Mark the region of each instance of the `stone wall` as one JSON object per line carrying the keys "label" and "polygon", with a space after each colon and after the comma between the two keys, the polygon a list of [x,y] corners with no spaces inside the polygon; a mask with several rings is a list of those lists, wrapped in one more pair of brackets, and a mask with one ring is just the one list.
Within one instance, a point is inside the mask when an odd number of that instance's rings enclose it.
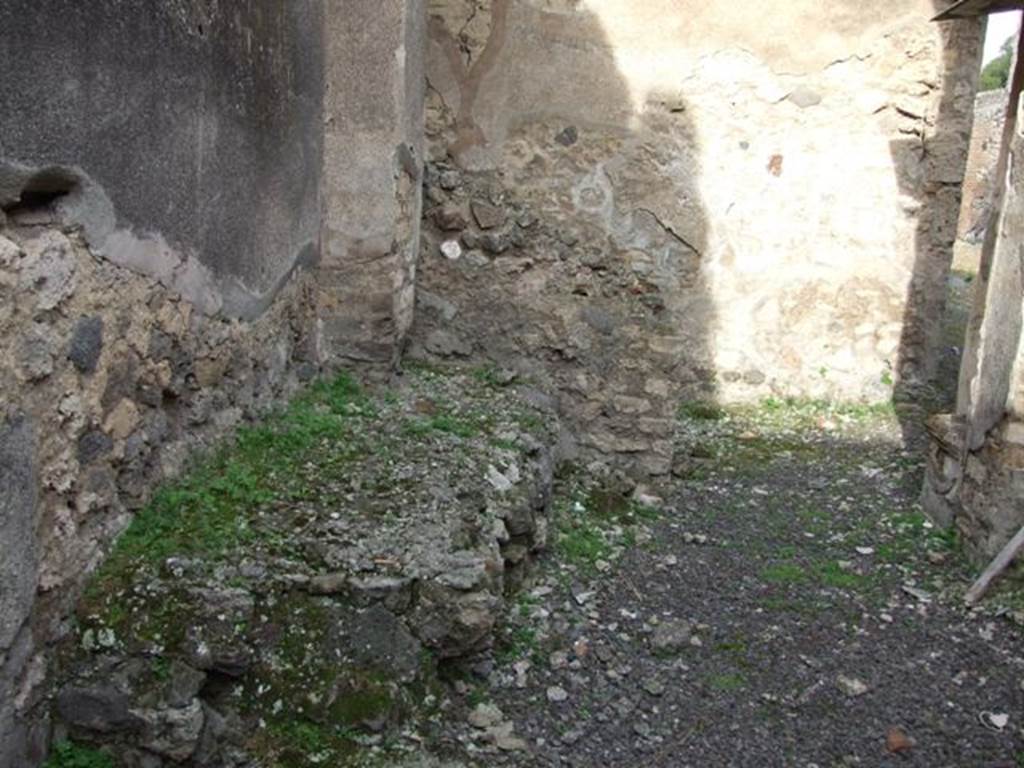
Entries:
{"label": "stone wall", "polygon": [[[6,70],[0,96],[0,350],[6,363],[0,370],[0,741],[0,768],[39,764],[50,736],[41,700],[50,647],[69,630],[68,614],[86,578],[159,481],[177,473],[201,449],[227,437],[235,425],[268,409],[333,361],[351,358],[341,342],[363,343],[353,328],[330,325],[338,310],[371,318],[378,304],[392,302],[388,332],[368,322],[377,344],[371,357],[391,363],[409,322],[422,156],[422,71],[410,42],[424,38],[413,4],[368,2],[326,9],[323,0],[124,3],[13,0],[0,5],[0,52]],[[335,222],[348,216],[350,240],[376,243],[384,233],[390,262],[371,276],[357,248],[339,247]],[[346,269],[346,286],[326,303],[325,280],[313,277],[325,242],[324,276]],[[355,283],[353,275],[373,279],[372,292]],[[359,192],[347,199],[336,192],[342,183]]]}
{"label": "stone wall", "polygon": [[755,20],[742,5],[614,0],[431,0],[427,127],[431,159],[414,350],[422,355],[489,359],[557,388],[587,447],[603,453],[630,454],[649,471],[667,471],[670,416],[678,398],[755,399],[771,394],[877,401],[889,398],[894,380],[918,381],[929,376],[951,254],[980,53],[980,23],[931,24],[932,2],[793,2]]}
{"label": "stone wall", "polygon": [[958,233],[958,238],[972,244],[980,244],[993,214],[992,205],[996,181],[994,177],[1006,116],[1008,94],[1004,89],[979,93],[975,104],[974,121],[963,188],[963,196]]}
{"label": "stone wall", "polygon": [[[48,648],[69,629],[66,619],[85,579],[158,482],[178,473],[196,450],[224,438],[236,424],[263,411],[317,372],[309,273],[299,273],[284,286],[270,310],[251,323],[206,315],[175,291],[104,258],[88,248],[83,230],[42,223],[39,211],[30,218],[17,216],[0,233],[0,353],[9,364],[0,369],[0,479],[5,490],[0,508],[0,692],[0,766],[31,765],[41,754],[48,734],[38,695],[45,678]],[[35,733],[22,727],[32,721]]]}

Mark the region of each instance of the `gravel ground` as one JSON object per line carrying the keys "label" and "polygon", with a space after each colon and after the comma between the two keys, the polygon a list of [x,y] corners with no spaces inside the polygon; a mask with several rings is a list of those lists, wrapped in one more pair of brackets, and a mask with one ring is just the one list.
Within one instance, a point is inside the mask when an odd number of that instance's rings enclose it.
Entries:
{"label": "gravel ground", "polygon": [[[929,527],[916,505],[920,468],[902,446],[897,418],[882,410],[768,403],[766,407],[728,414],[692,407],[680,424],[678,477],[657,513],[635,504],[618,508],[577,476],[562,479],[561,524],[553,556],[508,619],[491,665],[481,664],[454,684],[461,693],[442,741],[466,762],[484,765],[589,766],[908,766],[964,768],[1024,765],[1024,668],[1016,592],[1003,590],[978,611],[967,612],[959,601],[971,573],[959,558],[956,542]],[[501,723],[516,736],[497,744],[485,726]]]}

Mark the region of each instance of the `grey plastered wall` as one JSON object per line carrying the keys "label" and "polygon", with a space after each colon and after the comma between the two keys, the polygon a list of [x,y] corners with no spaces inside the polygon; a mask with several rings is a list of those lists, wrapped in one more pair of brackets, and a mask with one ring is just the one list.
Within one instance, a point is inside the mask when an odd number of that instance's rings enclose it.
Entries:
{"label": "grey plastered wall", "polygon": [[63,203],[69,215],[82,221],[93,249],[113,261],[159,279],[208,312],[253,318],[262,312],[297,263],[315,258],[319,229],[319,185],[321,162],[323,66],[319,31],[322,25],[322,0],[227,0],[217,3],[177,0],[126,4],[117,0],[5,0],[0,6],[0,60],[5,68],[0,97],[0,205],[9,206],[43,169],[43,186],[56,179],[75,188]]}
{"label": "grey plastered wall", "polygon": [[326,79],[323,194],[324,208],[320,306],[327,357],[342,361],[393,363],[411,321],[413,283],[418,244],[423,146],[425,4],[416,0],[328,0],[325,16]]}

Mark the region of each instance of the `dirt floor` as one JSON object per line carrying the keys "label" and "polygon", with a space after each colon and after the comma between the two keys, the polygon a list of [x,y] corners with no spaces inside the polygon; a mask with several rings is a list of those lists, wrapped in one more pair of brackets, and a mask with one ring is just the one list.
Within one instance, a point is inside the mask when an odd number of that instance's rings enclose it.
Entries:
{"label": "dirt floor", "polygon": [[[567,478],[555,553],[533,589],[523,593],[504,630],[493,669],[484,664],[458,684],[465,721],[447,731],[447,746],[465,761],[486,765],[589,766],[907,766],[964,768],[1024,765],[1024,655],[1015,592],[1005,590],[976,612],[964,610],[960,598],[970,576],[952,537],[930,528],[917,507],[920,472],[916,453],[904,452],[896,414],[882,407],[838,410],[823,405],[772,403],[730,414],[699,406],[684,411],[680,429],[681,476],[657,515],[650,509],[610,510],[606,498]],[[477,725],[510,721],[520,742],[495,746]]]}
{"label": "dirt floor", "polygon": [[[488,368],[461,375],[424,369],[410,374],[402,388],[370,396],[343,379],[313,389],[267,425],[244,431],[213,466],[165,492],[138,518],[94,583],[73,655],[142,666],[137,689],[152,677],[173,694],[180,655],[168,638],[231,624],[225,648],[244,635],[249,684],[195,685],[196,707],[227,700],[226,711],[250,713],[223,726],[238,748],[196,752],[190,765],[481,768],[492,766],[831,768],[862,766],[985,768],[1024,766],[1024,573],[1010,574],[980,608],[967,611],[961,598],[976,571],[963,561],[955,535],[934,529],[920,513],[923,418],[951,406],[973,276],[965,271],[952,276],[938,381],[910,405],[863,406],[776,400],[729,408],[690,402],[679,409],[674,475],[661,487],[644,491],[604,465],[564,466],[555,480],[551,517],[538,516],[525,545],[509,539],[507,526],[495,526],[492,491],[510,480],[495,469],[503,460],[527,468],[542,444],[552,443],[551,414]],[[477,608],[459,613],[442,601],[428,614],[406,605],[424,596],[424,584],[472,521],[475,536],[502,534],[507,560],[520,549],[525,557]],[[384,599],[420,631],[464,614],[479,620],[466,644],[420,646],[393,615],[369,634],[354,631],[368,622],[355,579],[337,596],[318,581],[324,560],[336,572],[405,564],[420,570],[419,586]],[[102,734],[64,747],[51,768],[157,764],[133,761],[141,752]],[[374,707],[339,722],[315,709],[337,693],[339,675],[373,670]],[[182,593],[182,578],[195,580],[204,601],[168,602],[160,585]],[[231,622],[222,600],[272,605]],[[381,681],[407,667],[415,685]],[[366,516],[343,519],[337,509],[365,507]],[[176,512],[170,519],[161,513],[161,498]],[[524,554],[548,544],[537,562]],[[303,525],[281,524],[283,510]],[[447,581],[462,584],[459,563]],[[548,497],[550,464],[540,483]],[[494,647],[485,647],[497,619]]]}

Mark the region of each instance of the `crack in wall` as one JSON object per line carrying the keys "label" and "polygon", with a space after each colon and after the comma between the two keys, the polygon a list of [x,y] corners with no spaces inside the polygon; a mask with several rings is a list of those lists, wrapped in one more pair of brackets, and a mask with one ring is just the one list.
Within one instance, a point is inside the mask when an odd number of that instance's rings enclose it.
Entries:
{"label": "crack in wall", "polygon": [[685,247],[693,251],[698,257],[703,258],[703,254],[701,250],[685,238],[670,224],[664,221],[659,215],[649,208],[641,207],[633,208],[634,214],[639,212],[648,214],[665,232],[669,236]]}

